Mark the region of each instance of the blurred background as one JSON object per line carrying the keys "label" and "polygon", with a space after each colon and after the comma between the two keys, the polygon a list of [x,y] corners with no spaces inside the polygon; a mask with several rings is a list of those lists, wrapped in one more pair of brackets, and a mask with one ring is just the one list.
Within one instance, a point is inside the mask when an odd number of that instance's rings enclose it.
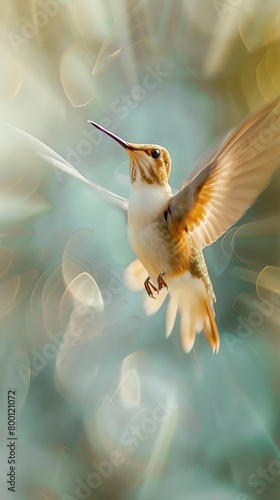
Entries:
{"label": "blurred background", "polygon": [[217,297],[216,314],[222,338],[219,356],[213,356],[203,334],[198,337],[193,351],[187,355],[181,350],[178,325],[170,338],[165,340],[165,304],[155,316],[145,317],[142,308],[142,293],[130,293],[122,283],[122,273],[134,257],[127,240],[123,216],[99,200],[91,188],[57,170],[39,155],[41,146],[18,133],[12,126],[31,134],[65,158],[86,177],[126,197],[129,192],[128,159],[121,147],[86,123],[90,119],[102,124],[130,142],[162,144],[173,156],[172,186],[177,189],[209,147],[256,109],[280,94],[280,8],[277,0],[103,0],[0,0],[1,107],[0,120],[0,231],[1,405],[0,420],[1,500],[13,495],[7,488],[7,390],[16,390],[17,406],[16,499],[33,500],[119,499],[124,500],[228,500],[279,499],[280,491],[279,327],[280,323],[280,171],[240,223],[204,252]]}

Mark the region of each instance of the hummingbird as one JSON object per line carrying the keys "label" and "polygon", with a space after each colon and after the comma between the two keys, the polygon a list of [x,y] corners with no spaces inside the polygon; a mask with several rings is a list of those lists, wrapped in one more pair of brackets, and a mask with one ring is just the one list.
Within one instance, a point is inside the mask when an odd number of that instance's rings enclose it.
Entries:
{"label": "hummingbird", "polygon": [[[93,187],[98,195],[110,204],[122,210],[126,214],[128,240],[137,258],[124,271],[124,281],[131,290],[146,289],[147,299],[144,303],[145,314],[155,314],[169,294],[169,301],[166,311],[166,338],[173,332],[176,318],[179,312],[181,344],[185,352],[191,352],[197,334],[203,331],[214,353],[219,351],[220,343],[219,331],[215,319],[214,303],[216,299],[203,254],[203,249],[214,242],[238,221],[268,184],[277,167],[280,154],[280,99],[276,99],[254,114],[224,140],[222,145],[209,153],[201,160],[178,192],[174,194],[169,183],[172,159],[166,148],[156,144],[142,144],[127,142],[95,122],[88,122],[113,139],[124,148],[129,157],[130,194],[127,200],[85,178],[68,162],[44,145],[44,151],[41,155],[57,167]],[[34,138],[37,147],[43,143]]]}

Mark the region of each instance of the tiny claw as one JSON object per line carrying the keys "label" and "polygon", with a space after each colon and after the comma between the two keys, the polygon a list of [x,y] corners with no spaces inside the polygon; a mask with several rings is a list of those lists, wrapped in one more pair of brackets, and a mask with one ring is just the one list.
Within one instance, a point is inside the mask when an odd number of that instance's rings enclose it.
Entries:
{"label": "tiny claw", "polygon": [[160,290],[164,287],[166,287],[168,290],[168,286],[167,284],[163,278],[164,272],[163,272],[161,273],[160,273],[157,279],[158,285],[158,290]]}
{"label": "tiny claw", "polygon": [[150,278],[149,276],[145,281],[144,284],[145,289],[149,297],[150,297],[154,299],[157,297],[154,297],[152,290],[157,291],[155,292],[159,293],[159,290],[151,283]]}

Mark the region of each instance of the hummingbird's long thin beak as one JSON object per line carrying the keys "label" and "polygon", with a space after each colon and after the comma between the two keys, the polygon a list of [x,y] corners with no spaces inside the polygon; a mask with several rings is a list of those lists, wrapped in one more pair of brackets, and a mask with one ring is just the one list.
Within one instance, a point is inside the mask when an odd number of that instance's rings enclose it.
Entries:
{"label": "hummingbird's long thin beak", "polygon": [[131,144],[126,141],[125,141],[116,135],[106,129],[100,125],[95,122],[88,120],[88,122],[98,129],[100,130],[112,138],[122,146],[126,149],[132,150],[133,151],[135,149]]}

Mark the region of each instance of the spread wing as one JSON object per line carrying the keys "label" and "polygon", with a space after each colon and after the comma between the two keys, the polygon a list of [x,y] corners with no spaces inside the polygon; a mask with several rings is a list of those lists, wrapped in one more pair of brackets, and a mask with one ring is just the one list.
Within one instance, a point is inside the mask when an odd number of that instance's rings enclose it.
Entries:
{"label": "spread wing", "polygon": [[116,194],[94,182],[87,179],[72,165],[65,159],[41,141],[30,134],[13,126],[9,127],[20,133],[41,157],[45,158],[46,160],[57,168],[63,171],[94,189],[97,196],[105,202],[110,205],[121,210],[121,211],[126,212],[128,203],[126,199]]}
{"label": "spread wing", "polygon": [[280,99],[278,98],[246,121],[234,132],[212,159],[202,170],[183,185],[182,190],[172,198],[169,205],[170,221],[178,230],[183,229],[187,231],[195,248],[199,250],[212,243],[237,221],[253,203],[256,198],[266,187],[273,173],[280,163]]}

